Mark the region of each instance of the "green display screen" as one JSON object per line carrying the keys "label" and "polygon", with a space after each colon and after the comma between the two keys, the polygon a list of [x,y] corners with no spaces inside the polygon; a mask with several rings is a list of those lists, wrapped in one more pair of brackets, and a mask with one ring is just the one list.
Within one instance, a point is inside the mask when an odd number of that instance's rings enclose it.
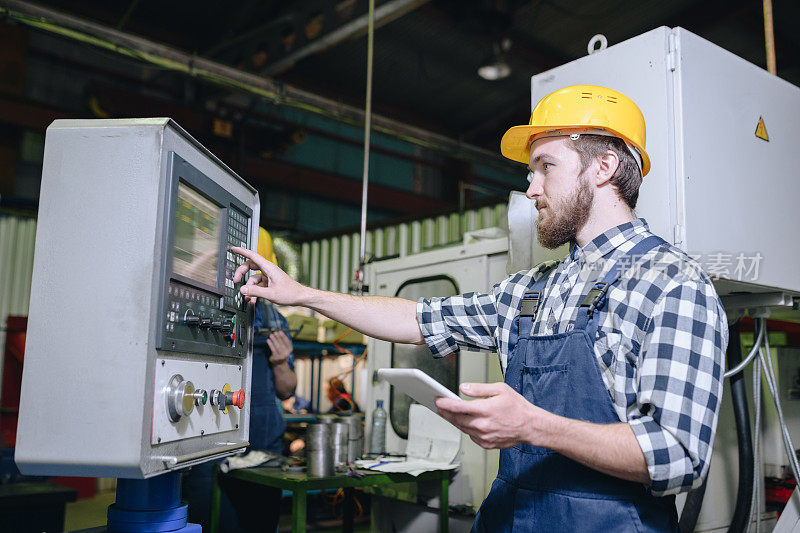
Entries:
{"label": "green display screen", "polygon": [[209,286],[216,287],[218,283],[218,263],[221,208],[184,183],[179,182],[175,221],[173,257],[173,272]]}

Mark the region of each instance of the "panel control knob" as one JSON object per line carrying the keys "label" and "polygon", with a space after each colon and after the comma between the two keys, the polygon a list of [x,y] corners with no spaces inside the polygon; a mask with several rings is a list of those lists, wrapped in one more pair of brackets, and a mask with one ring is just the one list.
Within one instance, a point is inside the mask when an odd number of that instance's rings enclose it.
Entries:
{"label": "panel control knob", "polygon": [[203,406],[207,404],[208,398],[208,394],[206,390],[200,389],[196,389],[193,394],[194,402],[196,406]]}
{"label": "panel control knob", "polygon": [[216,321],[212,321],[211,326],[210,326],[212,330],[221,330],[222,328],[222,322],[219,320],[214,320]]}
{"label": "panel control knob", "polygon": [[232,319],[227,319],[222,322],[221,327],[221,331],[224,333],[229,333],[232,331],[233,327],[233,323]]}
{"label": "panel control knob", "polygon": [[232,393],[231,404],[241,409],[245,406],[245,392],[243,389],[239,389],[239,390]]}
{"label": "panel control knob", "polygon": [[186,317],[185,321],[187,326],[193,327],[197,327],[200,323],[200,317],[196,315],[190,315]]}
{"label": "panel control knob", "polygon": [[243,409],[245,402],[245,392],[242,388],[236,391],[231,391],[227,384],[222,391],[215,389],[211,391],[210,400],[211,405],[216,407],[224,412],[227,412],[227,408],[234,406],[240,409]]}
{"label": "panel control knob", "polygon": [[169,417],[172,422],[178,422],[182,417],[191,415],[195,405],[195,389],[193,383],[184,379],[180,374],[176,374],[171,377],[165,392],[166,401],[166,405]]}
{"label": "panel control knob", "polygon": [[212,319],[209,317],[201,317],[200,316],[199,327],[203,329],[207,329],[211,327],[212,323]]}

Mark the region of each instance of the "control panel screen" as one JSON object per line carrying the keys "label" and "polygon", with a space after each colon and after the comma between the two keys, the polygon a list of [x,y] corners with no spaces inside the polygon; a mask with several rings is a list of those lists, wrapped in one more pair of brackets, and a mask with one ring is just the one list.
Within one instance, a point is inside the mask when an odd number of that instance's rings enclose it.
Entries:
{"label": "control panel screen", "polygon": [[178,185],[173,256],[173,272],[209,286],[216,287],[218,283],[219,240],[221,221],[221,208],[181,181]]}

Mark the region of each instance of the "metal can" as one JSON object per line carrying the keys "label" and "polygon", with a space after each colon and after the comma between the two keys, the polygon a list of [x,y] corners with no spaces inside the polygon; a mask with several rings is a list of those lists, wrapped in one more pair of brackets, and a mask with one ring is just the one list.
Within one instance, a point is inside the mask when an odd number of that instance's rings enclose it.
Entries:
{"label": "metal can", "polygon": [[335,469],[345,469],[348,463],[348,444],[349,426],[345,423],[338,423],[331,424],[331,442],[333,450],[333,460]]}

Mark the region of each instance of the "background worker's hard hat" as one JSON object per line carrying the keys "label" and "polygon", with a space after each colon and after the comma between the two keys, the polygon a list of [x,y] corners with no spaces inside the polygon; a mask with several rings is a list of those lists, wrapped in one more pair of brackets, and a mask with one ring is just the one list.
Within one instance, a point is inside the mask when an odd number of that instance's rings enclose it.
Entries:
{"label": "background worker's hard hat", "polygon": [[277,265],[277,258],[274,251],[273,241],[269,233],[263,227],[259,227],[258,250],[258,254]]}
{"label": "background worker's hard hat", "polygon": [[646,132],[643,114],[635,102],[620,92],[604,87],[588,85],[577,85],[563,88],[551,93],[540,100],[534,108],[528,125],[511,127],[504,135],[501,141],[501,152],[505,157],[525,164],[529,162],[531,142],[537,138],[546,136],[567,135],[575,133],[609,135],[618,137],[625,141],[636,159],[640,159],[643,177],[650,171],[650,160],[645,148]]}

